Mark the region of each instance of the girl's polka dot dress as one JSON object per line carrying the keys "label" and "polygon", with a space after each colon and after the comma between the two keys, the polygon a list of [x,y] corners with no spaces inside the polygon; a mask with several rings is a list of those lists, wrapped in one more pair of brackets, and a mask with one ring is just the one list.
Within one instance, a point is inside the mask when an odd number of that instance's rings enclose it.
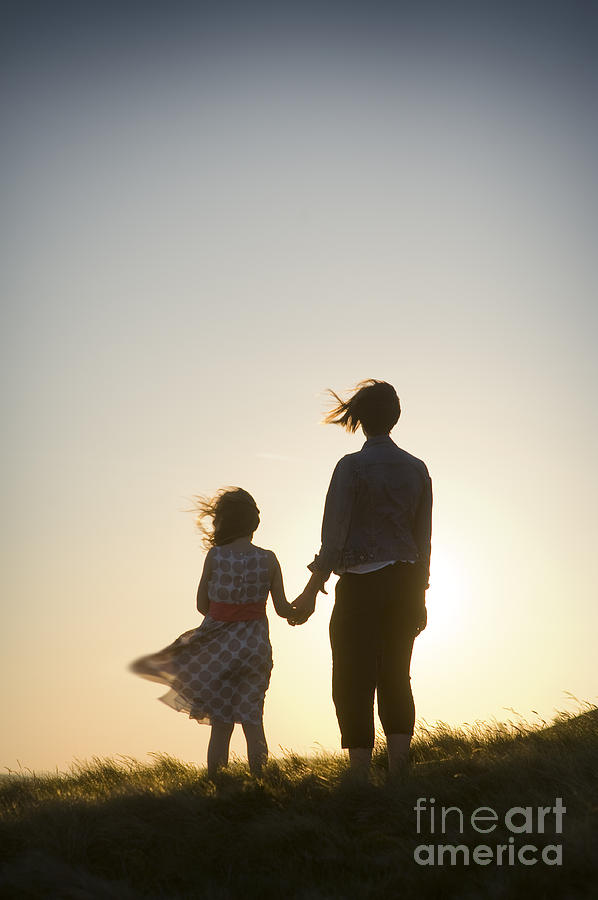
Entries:
{"label": "girl's polka dot dress", "polygon": [[212,558],[212,572],[208,588],[210,606],[226,610],[225,604],[249,604],[264,603],[263,615],[248,621],[223,621],[212,617],[209,612],[200,626],[183,634],[163,650],[140,658],[131,665],[131,670],[142,677],[168,685],[171,690],[159,699],[176,710],[188,713],[189,717],[203,723],[217,722],[259,724],[262,719],[265,693],[268,687],[273,663],[265,605],[270,590],[269,551],[254,547],[241,551],[224,546],[214,548]]}

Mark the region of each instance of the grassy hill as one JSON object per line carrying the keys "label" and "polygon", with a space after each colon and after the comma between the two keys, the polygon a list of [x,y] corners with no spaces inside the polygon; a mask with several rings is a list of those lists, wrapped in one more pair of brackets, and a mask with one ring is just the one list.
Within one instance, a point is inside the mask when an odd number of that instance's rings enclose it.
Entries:
{"label": "grassy hill", "polygon": [[[534,898],[591,898],[598,892],[598,709],[591,707],[579,716],[560,715],[549,727],[492,723],[462,730],[441,725],[420,731],[414,741],[411,772],[392,783],[386,779],[383,745],[377,748],[370,785],[356,785],[348,779],[345,759],[338,754],[270,761],[264,779],[253,781],[242,763],[235,763],[212,783],[203,769],[161,756],[150,767],[128,759],[95,761],[74,766],[68,776],[19,775],[1,779],[0,896],[8,898],[63,898],[67,900],[146,898],[204,898],[208,900],[291,898],[322,900],[357,898]],[[552,811],[559,796],[566,810],[561,816],[562,833],[557,833],[558,816]],[[482,827],[481,812],[472,826],[471,816],[478,807],[489,807]],[[458,808],[446,813],[444,835],[441,831],[441,806]],[[538,824],[537,807],[545,807],[543,833]],[[441,852],[442,864],[438,863],[438,844],[461,848]],[[419,798],[420,834],[414,808]],[[511,812],[513,807],[530,807],[529,812]],[[429,815],[435,809],[434,833]],[[504,845],[499,865],[497,846]],[[529,833],[512,831],[527,826]]]}

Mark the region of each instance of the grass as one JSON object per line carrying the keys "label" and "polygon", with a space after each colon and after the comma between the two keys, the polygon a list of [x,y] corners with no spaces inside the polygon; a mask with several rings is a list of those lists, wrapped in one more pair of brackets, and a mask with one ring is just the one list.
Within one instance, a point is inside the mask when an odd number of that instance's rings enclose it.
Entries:
{"label": "grass", "polygon": [[[301,900],[349,900],[353,898],[521,898],[592,898],[598,876],[595,836],[598,832],[598,708],[588,705],[579,716],[560,714],[550,725],[534,726],[519,722],[479,724],[458,730],[443,724],[420,728],[412,746],[412,768],[407,775],[391,783],[386,776],[383,744],[376,748],[371,784],[357,785],[347,778],[347,764],[342,755],[322,754],[306,758],[292,754],[269,762],[263,779],[251,779],[244,764],[236,761],[212,783],[201,768],[161,755],[148,767],[128,758],[95,760],[74,766],[67,775],[14,774],[0,781],[0,856],[3,860],[0,897],[112,900],[201,898],[207,900],[294,898]],[[536,865],[464,863],[421,866],[413,858],[419,844],[482,845],[506,844],[511,833],[503,819],[510,807],[552,807],[559,796],[566,808],[562,834],[555,834],[554,815],[546,816],[546,833],[514,834],[515,849],[530,843],[538,848]],[[417,834],[414,807],[419,798],[435,798],[435,808],[455,806],[464,811],[464,830],[461,834],[457,815],[448,815],[446,834],[430,834],[429,817],[422,820],[422,834]],[[492,834],[478,834],[469,823],[470,814],[479,806],[491,807],[499,817]],[[562,865],[545,865],[539,853],[546,844],[562,844]]]}

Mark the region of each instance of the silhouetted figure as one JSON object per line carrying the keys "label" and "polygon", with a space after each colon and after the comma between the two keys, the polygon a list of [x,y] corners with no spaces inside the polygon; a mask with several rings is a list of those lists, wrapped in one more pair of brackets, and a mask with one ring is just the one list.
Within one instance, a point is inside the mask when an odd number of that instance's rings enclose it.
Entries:
{"label": "silhouetted figure", "polygon": [[342,747],[349,750],[351,768],[356,774],[367,775],[374,743],[373,695],[377,692],[378,710],[387,741],[389,772],[396,772],[406,764],[415,718],[409,671],[414,639],[426,626],[425,592],[429,583],[432,495],[431,481],[425,463],[399,448],[389,436],[400,415],[400,402],[392,385],[374,379],[361,382],[347,402],[331,391],[338,404],[324,419],[355,433],[360,424],[367,440],[360,451],[344,456],[335,467],[326,498],[322,527],[322,547],[308,568],[313,572],[302,594],[294,601],[290,624],[303,624],[314,611],[317,595],[333,571],[339,575],[330,626],[333,663],[332,692],[340,729]]}
{"label": "silhouetted figure", "polygon": [[[280,566],[274,553],[252,544],[253,534],[259,524],[259,511],[251,495],[239,488],[220,491],[213,500],[197,499],[198,524],[209,547],[197,593],[197,609],[206,616],[200,626],[186,632],[162,651],[139,658],[129,668],[140,676],[168,685],[171,689],[161,700],[176,710],[186,712],[193,720],[212,725],[207,757],[209,776],[228,763],[230,741],[235,723],[241,723],[246,737],[248,757],[251,773],[259,775],[267,758],[268,750],[263,727],[263,706],[273,664],[266,609],[267,597],[271,594],[276,612],[286,619],[292,610],[285,596]],[[202,524],[205,516],[213,518],[213,531],[209,532]]]}

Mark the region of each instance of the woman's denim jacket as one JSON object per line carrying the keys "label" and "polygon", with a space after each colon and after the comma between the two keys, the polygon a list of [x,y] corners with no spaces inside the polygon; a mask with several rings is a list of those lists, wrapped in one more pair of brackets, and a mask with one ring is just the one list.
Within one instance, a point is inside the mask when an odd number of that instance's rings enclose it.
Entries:
{"label": "woman's denim jacket", "polygon": [[428,587],[430,558],[432,495],[431,480],[425,463],[398,447],[388,435],[368,438],[360,451],[349,454],[340,459],[334,470],[326,497],[322,528],[322,547],[308,568],[327,579],[332,571],[340,575],[349,568],[363,563],[402,560],[417,563],[422,587]]}

